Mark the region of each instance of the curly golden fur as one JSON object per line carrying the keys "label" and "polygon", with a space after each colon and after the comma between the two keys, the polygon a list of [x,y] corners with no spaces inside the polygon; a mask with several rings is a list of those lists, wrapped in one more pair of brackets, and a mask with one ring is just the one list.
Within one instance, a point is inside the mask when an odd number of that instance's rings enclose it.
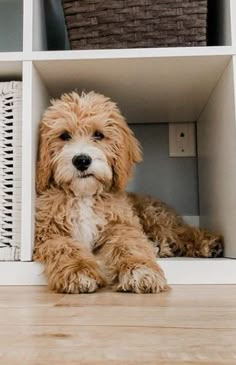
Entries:
{"label": "curly golden fur", "polygon": [[94,292],[98,287],[110,284],[117,290],[139,293],[157,293],[168,288],[163,272],[156,262],[156,256],[165,257],[180,255],[202,257],[218,256],[222,250],[221,237],[199,229],[187,226],[164,204],[151,198],[126,193],[125,188],[132,172],[133,165],[141,161],[141,151],[138,143],[116,105],[109,99],[93,92],[80,95],[74,92],[55,100],[45,113],[41,125],[36,188],[38,194],[36,216],[36,236],[34,254],[34,259],[44,264],[49,286],[58,292],[75,293]]}

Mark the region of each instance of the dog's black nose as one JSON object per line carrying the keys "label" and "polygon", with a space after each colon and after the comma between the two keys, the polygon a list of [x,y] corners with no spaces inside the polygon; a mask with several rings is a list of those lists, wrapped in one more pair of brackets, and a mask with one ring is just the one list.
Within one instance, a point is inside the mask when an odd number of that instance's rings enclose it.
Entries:
{"label": "dog's black nose", "polygon": [[83,154],[81,154],[73,157],[72,162],[75,167],[80,171],[84,171],[87,170],[90,165],[92,161],[91,157],[87,155]]}

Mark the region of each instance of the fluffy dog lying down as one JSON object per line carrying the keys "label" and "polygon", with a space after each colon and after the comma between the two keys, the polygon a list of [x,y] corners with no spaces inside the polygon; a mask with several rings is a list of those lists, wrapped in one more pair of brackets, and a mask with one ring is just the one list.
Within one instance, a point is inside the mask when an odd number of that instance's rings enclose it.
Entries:
{"label": "fluffy dog lying down", "polygon": [[165,204],[151,198],[125,193],[125,187],[131,175],[133,165],[141,161],[140,146],[127,125],[117,106],[109,99],[93,92],[80,95],[74,92],[55,100],[45,113],[41,124],[39,154],[37,170],[37,191],[36,236],[34,259],[44,264],[49,286],[58,292],[73,293],[94,292],[98,287],[110,284],[117,290],[139,293],[155,293],[166,290],[168,286],[163,272],[156,262],[156,254],[160,257],[181,256],[206,257],[215,257],[222,254],[221,237],[212,233],[185,225]]}

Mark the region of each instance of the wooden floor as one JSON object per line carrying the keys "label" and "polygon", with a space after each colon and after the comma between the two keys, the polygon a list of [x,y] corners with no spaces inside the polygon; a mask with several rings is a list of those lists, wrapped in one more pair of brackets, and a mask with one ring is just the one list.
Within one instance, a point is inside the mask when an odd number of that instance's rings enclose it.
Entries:
{"label": "wooden floor", "polygon": [[0,287],[0,365],[75,365],[94,364],[104,365],[108,364],[123,365],[149,364],[153,365],[198,364],[236,364],[236,286],[173,286],[171,292],[157,295],[148,294],[144,295],[113,293],[106,291],[102,291],[95,294],[75,295],[69,295],[57,294],[49,292],[46,287]]}

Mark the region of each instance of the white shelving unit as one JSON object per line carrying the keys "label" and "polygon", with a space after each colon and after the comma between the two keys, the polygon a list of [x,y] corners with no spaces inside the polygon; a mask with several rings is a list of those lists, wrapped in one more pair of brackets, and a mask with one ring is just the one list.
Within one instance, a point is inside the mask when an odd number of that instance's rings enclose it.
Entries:
{"label": "white shelving unit", "polygon": [[[236,110],[235,106],[236,84],[236,24],[232,23],[236,16],[236,7],[235,0],[225,0],[222,15],[222,41],[224,45],[216,47],[114,50],[88,51],[47,51],[43,0],[23,0],[23,52],[0,52],[0,80],[22,79],[23,83],[22,187],[22,229],[21,262],[0,262],[0,285],[16,285],[45,284],[45,279],[42,274],[43,268],[32,261],[32,251],[34,239],[35,186],[35,166],[37,151],[38,127],[43,112],[49,103],[50,98],[72,89],[94,89],[110,96],[120,104],[129,121],[135,123],[146,121],[167,122],[188,122],[197,121],[198,138],[200,200],[200,225],[222,232],[225,237],[225,259],[159,259],[170,283],[219,284],[227,283],[231,284],[236,283],[236,241],[234,231],[236,223]],[[0,0],[0,12],[4,1]],[[14,0],[12,4],[12,12],[14,8]]]}

